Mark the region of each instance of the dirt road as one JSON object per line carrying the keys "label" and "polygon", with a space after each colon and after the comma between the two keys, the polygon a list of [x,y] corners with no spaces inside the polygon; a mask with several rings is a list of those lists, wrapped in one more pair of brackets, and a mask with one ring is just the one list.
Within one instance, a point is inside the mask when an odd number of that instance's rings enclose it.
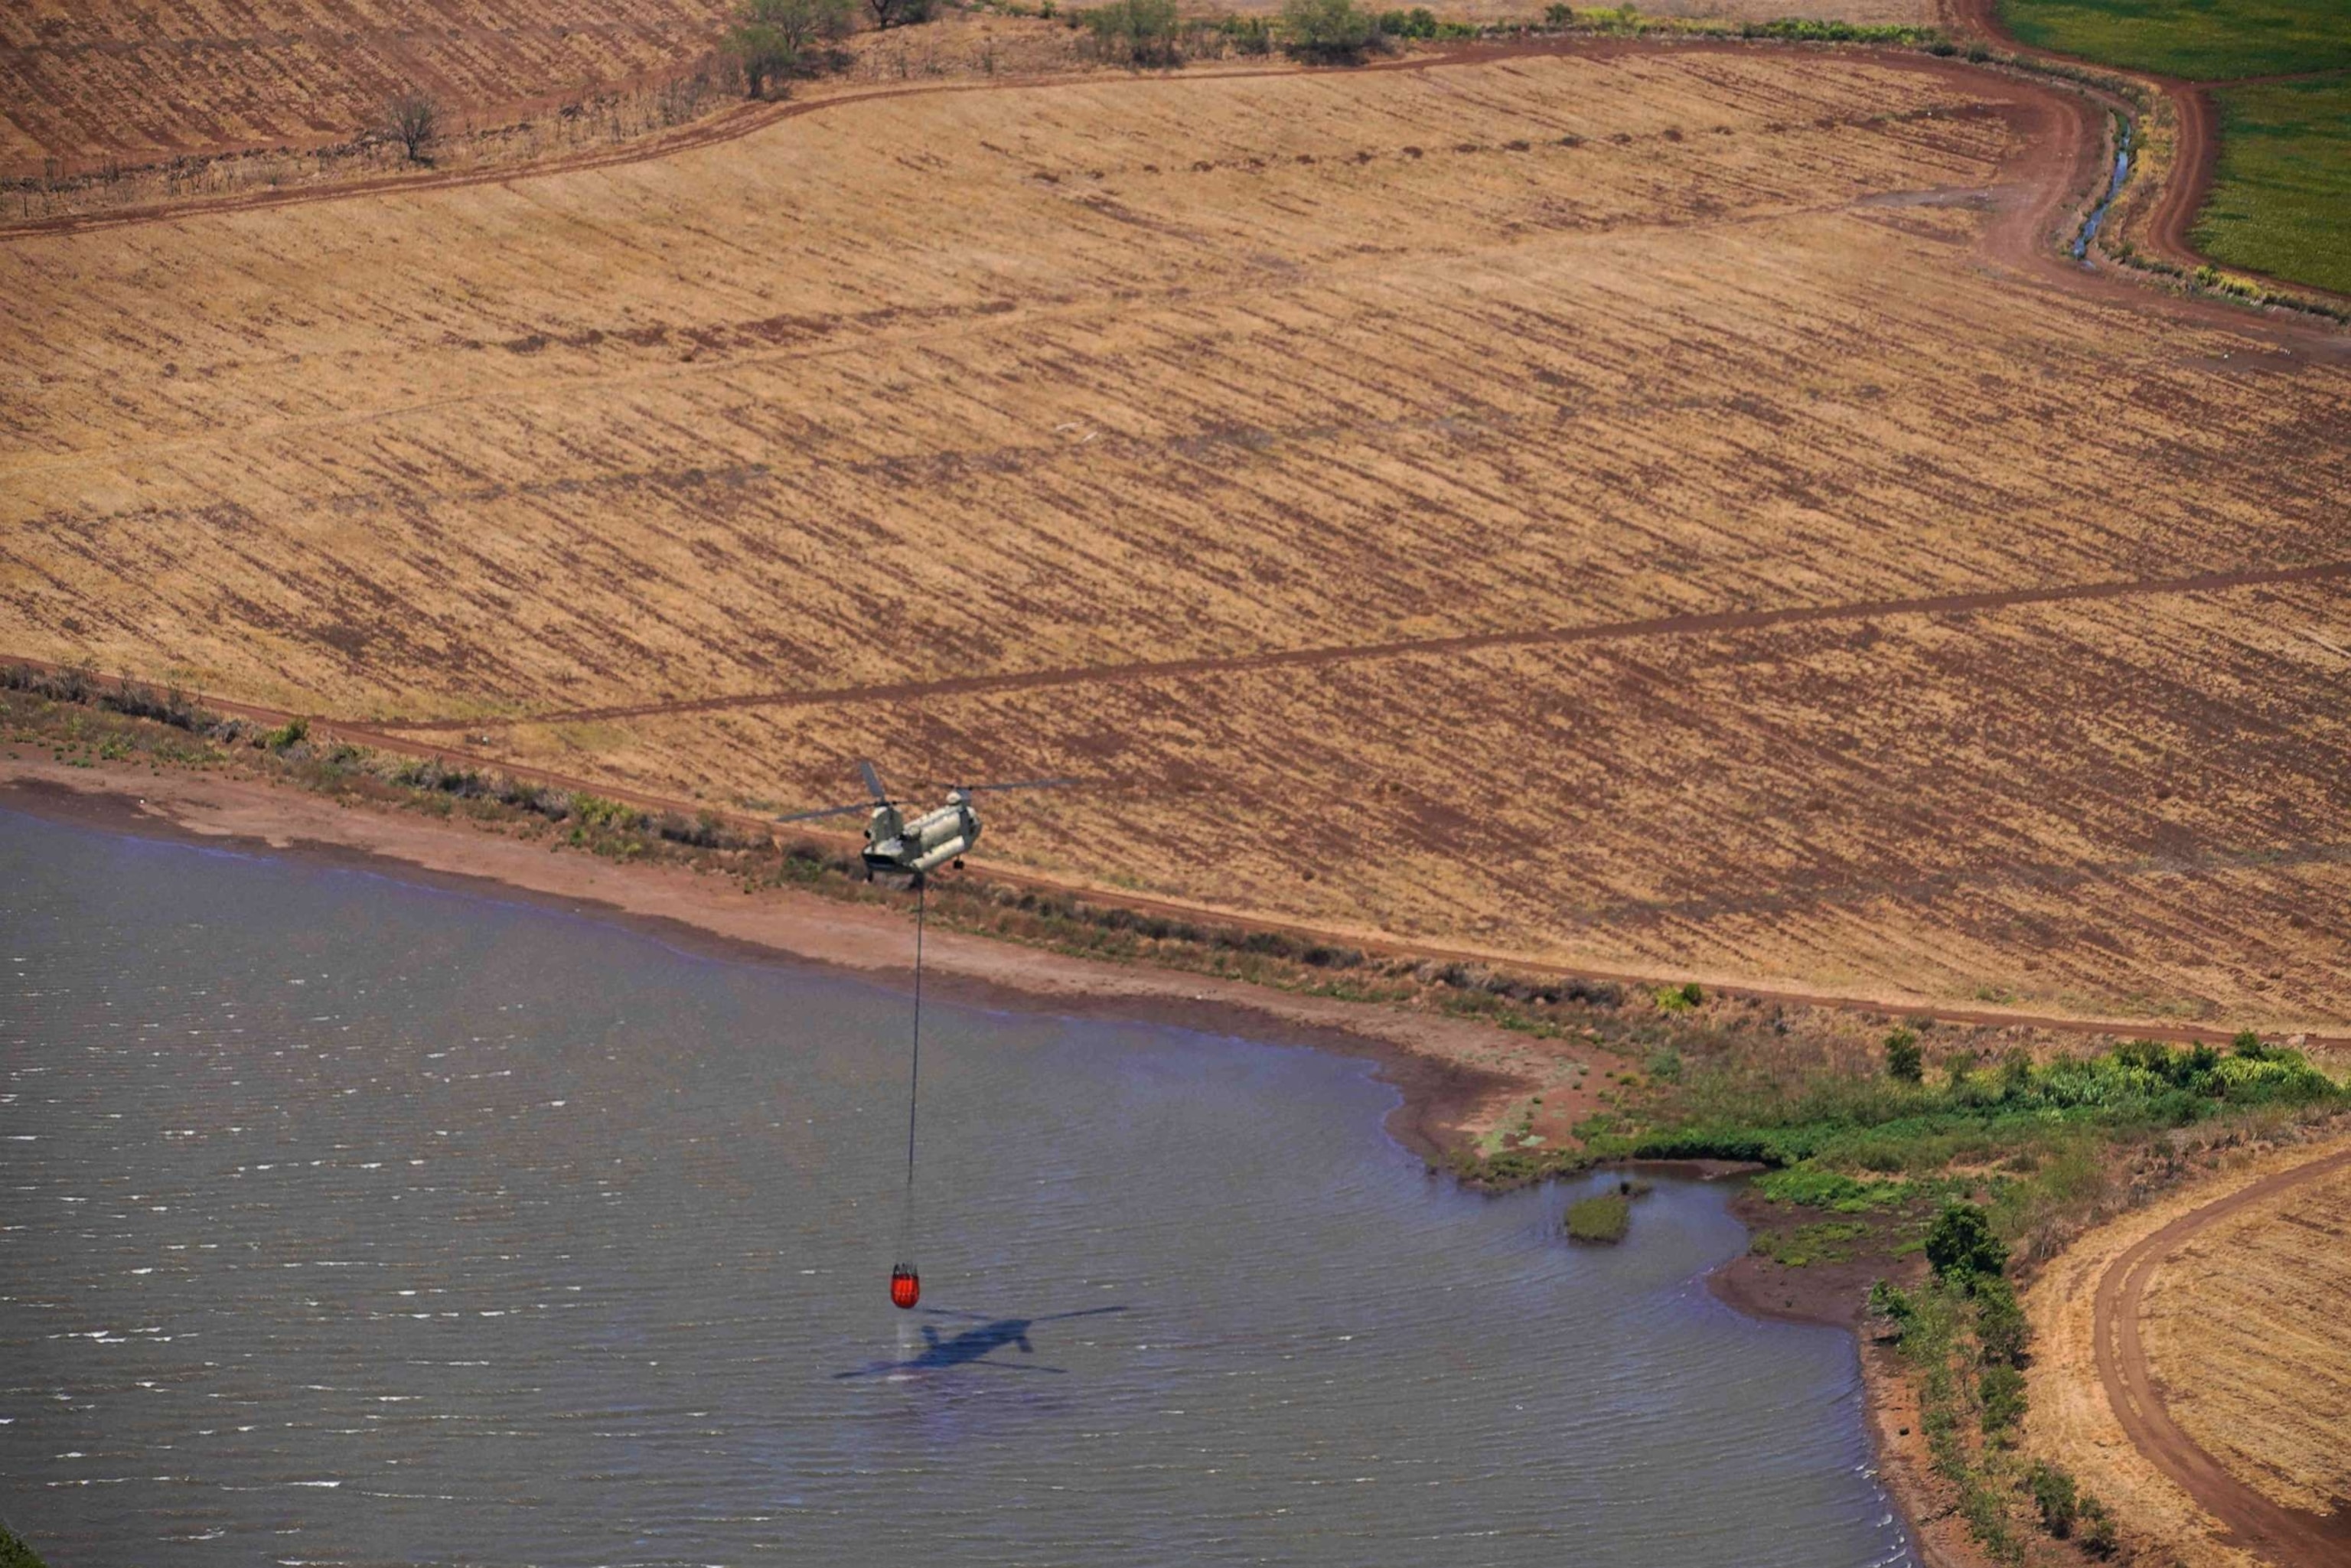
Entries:
{"label": "dirt road", "polygon": [[[2145,246],[2163,259],[2191,269],[2206,264],[2210,259],[2195,249],[2191,233],[2212,189],[2218,167],[2220,142],[2211,91],[2220,88],[2309,79],[2339,72],[2294,73],[2226,80],[2189,80],[2147,73],[2116,71],[2117,75],[2133,75],[2163,93],[2171,105],[2178,129],[2174,156],[2168,181],[2149,215]],[[1944,0],[1946,23],[1954,33],[1980,37],[2030,57],[2077,65],[2085,63],[2023,45],[2002,25],[1998,0]],[[2290,290],[2325,294],[2313,286],[2233,267],[2230,270]]]}
{"label": "dirt road", "polygon": [[2126,1434],[2144,1455],[2231,1531],[2235,1542],[2282,1566],[2351,1563],[2351,1512],[2324,1517],[2283,1507],[2235,1478],[2185,1434],[2168,1415],[2141,1342],[2141,1302],[2147,1282],[2157,1267],[2206,1228],[2233,1213],[2351,1166],[2349,1149],[2264,1177],[2173,1220],[2120,1254],[2098,1282],[2094,1312],[2097,1366],[2105,1395]]}

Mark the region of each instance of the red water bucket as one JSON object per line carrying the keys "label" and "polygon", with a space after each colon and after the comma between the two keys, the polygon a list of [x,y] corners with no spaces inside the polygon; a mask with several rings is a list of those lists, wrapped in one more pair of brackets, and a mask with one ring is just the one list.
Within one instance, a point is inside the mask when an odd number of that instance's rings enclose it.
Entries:
{"label": "red water bucket", "polygon": [[918,1303],[920,1290],[918,1274],[912,1265],[901,1263],[893,1268],[890,1281],[890,1298],[893,1305],[901,1310],[913,1308]]}

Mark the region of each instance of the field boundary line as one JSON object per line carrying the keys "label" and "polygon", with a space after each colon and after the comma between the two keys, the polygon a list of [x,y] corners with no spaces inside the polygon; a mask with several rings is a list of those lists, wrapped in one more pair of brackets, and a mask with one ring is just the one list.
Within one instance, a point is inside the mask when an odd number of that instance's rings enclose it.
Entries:
{"label": "field boundary line", "polygon": [[2351,577],[2351,559],[2286,568],[2218,571],[2169,579],[2127,580],[1762,610],[1687,613],[1576,626],[1489,632],[1355,644],[1331,644],[1219,657],[1210,656],[800,690],[771,690],[659,702],[562,709],[508,717],[354,719],[375,729],[425,734],[517,724],[590,723],[764,707],[789,709],[876,701],[899,701],[1375,662],[1520,647],[1558,646],[1666,637],[1701,636],[1818,623],[1935,614],[1970,615],[2029,606],[2218,591]]}
{"label": "field boundary line", "polygon": [[2229,1530],[2234,1542],[2282,1565],[2351,1561],[2351,1512],[2340,1509],[2328,1517],[2283,1506],[2229,1472],[2171,1419],[2139,1333],[2144,1292],[2154,1270],[2209,1226],[2252,1205],[2351,1166],[2351,1149],[2344,1149],[2264,1177],[2170,1221],[2122,1253],[2100,1277],[2094,1303],[2093,1330],[2098,1375],[2114,1415],[2138,1452]]}

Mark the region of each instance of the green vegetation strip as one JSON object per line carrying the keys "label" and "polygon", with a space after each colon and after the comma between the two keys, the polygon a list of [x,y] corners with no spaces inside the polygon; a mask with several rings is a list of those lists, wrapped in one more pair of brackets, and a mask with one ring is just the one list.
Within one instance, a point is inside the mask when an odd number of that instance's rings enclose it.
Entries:
{"label": "green vegetation strip", "polygon": [[2001,0],[2001,16],[2010,32],[2028,45],[2105,64],[2195,80],[2225,80],[2251,77],[2351,68],[2351,6],[2339,0]]}
{"label": "green vegetation strip", "polygon": [[2224,89],[2213,95],[2221,118],[2220,152],[2215,184],[2192,235],[2198,248],[2219,262],[2351,295],[2351,72],[2322,80]]}

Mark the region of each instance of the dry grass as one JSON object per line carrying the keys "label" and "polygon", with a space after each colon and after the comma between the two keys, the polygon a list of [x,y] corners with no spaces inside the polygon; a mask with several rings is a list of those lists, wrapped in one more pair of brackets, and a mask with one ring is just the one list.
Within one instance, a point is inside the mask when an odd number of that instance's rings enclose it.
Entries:
{"label": "dry grass", "polygon": [[2351,1496],[2351,1350],[2342,1332],[2343,1304],[2351,1299],[2351,1172],[2304,1187],[2215,1225],[2155,1270],[2147,1287],[2145,1343],[2170,1414],[2188,1436],[2241,1480],[2284,1506],[2325,1515]]}
{"label": "dry grass", "polygon": [[500,116],[527,106],[673,72],[708,52],[730,7],[724,0],[627,0],[582,11],[548,0],[388,0],[329,9],[308,0],[230,5],[215,0],[6,0],[0,12],[0,174],[39,173],[51,157],[69,170],[254,145],[334,142],[375,126],[389,98],[410,88],[435,93],[454,115]]}
{"label": "dry grass", "polygon": [[[1814,622],[1249,665],[1261,653],[2297,565],[2337,554],[2351,381],[2337,365],[2247,371],[2243,343],[1998,277],[1976,256],[1981,197],[2019,149],[2001,82],[1813,52],[1688,50],[1411,71],[1092,82],[845,104],[664,162],[7,244],[0,339],[0,648],[130,668],[315,712],[465,720],[502,755],[719,803],[833,800],[861,752],[902,779],[1077,771],[1092,788],[1006,805],[987,850],[1074,879],[1552,958],[1939,997],[2330,1023],[2351,1016],[2342,686],[2351,625],[2341,580],[1931,613],[1867,609]],[[908,681],[1043,673],[1028,689],[893,694]],[[744,695],[716,712],[592,711]]]}

